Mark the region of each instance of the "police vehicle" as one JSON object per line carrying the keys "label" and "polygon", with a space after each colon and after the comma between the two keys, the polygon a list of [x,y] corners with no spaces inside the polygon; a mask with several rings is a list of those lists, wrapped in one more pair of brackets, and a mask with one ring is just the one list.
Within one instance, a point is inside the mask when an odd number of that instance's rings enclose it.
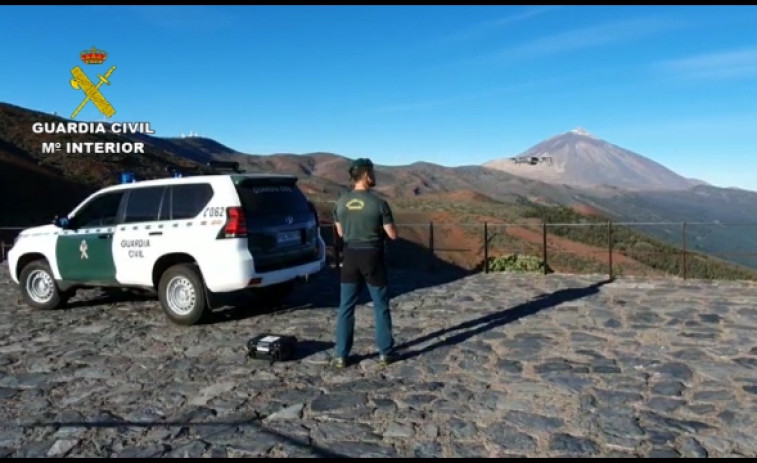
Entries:
{"label": "police vehicle", "polygon": [[[25,302],[33,308],[50,310],[61,306],[80,288],[105,287],[144,289],[157,296],[166,315],[177,324],[191,325],[199,322],[212,310],[212,295],[258,289],[269,294],[285,295],[297,281],[321,271],[325,266],[325,243],[321,236],[316,209],[296,185],[297,177],[277,174],[244,174],[235,163],[214,162],[215,170],[209,173],[205,170],[195,175],[176,173],[171,178],[137,181],[128,173],[122,175],[122,183],[101,189],[87,198],[67,215],[54,218],[53,224],[27,229],[18,235],[7,259],[11,277],[19,286]],[[219,164],[232,164],[232,173],[218,172]]]}

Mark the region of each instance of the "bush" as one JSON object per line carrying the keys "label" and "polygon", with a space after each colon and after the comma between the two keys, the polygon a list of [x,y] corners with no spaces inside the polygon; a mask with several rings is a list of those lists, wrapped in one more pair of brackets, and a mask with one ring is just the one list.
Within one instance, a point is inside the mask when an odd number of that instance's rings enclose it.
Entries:
{"label": "bush", "polygon": [[[544,263],[540,258],[533,256],[513,254],[506,256],[490,258],[488,265],[489,271],[496,272],[529,273],[530,272],[544,272]],[[552,270],[547,266],[547,272],[551,274]]]}

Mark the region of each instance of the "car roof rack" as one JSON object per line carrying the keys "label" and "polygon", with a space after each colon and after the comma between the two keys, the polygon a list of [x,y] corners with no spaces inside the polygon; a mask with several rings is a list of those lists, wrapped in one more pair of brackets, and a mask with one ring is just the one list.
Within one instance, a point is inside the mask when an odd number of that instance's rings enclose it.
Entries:
{"label": "car roof rack", "polygon": [[225,161],[211,160],[206,163],[206,167],[214,168],[217,170],[229,169],[236,173],[243,173],[244,171],[239,169],[239,162],[233,161]]}
{"label": "car roof rack", "polygon": [[[219,175],[230,172],[239,173],[243,173],[246,171],[239,168],[239,163],[235,161],[215,161],[209,161],[198,167],[187,167],[178,169],[171,166],[166,166],[165,171],[169,173],[171,177],[176,178],[198,175]],[[119,175],[120,183],[133,183],[138,181],[133,172],[121,172]]]}
{"label": "car roof rack", "polygon": [[222,174],[230,172],[237,173],[244,173],[245,171],[239,168],[239,163],[235,161],[208,161],[202,166],[198,167],[177,169],[170,167],[166,167],[166,170],[175,178],[194,175],[207,175]]}

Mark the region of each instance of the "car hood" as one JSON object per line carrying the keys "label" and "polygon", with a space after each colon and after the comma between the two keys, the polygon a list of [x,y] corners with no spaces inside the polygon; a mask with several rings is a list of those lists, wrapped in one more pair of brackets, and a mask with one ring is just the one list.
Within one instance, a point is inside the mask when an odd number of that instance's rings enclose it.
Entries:
{"label": "car hood", "polygon": [[51,224],[39,226],[26,229],[22,231],[19,235],[24,237],[37,235],[50,234],[60,231],[60,228]]}

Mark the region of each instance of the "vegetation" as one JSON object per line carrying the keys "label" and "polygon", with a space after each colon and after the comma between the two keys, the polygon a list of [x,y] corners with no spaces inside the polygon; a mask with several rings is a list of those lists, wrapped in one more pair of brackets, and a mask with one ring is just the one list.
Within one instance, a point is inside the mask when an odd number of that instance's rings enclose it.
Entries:
{"label": "vegetation", "polygon": [[[489,258],[488,270],[494,272],[529,273],[534,272],[545,273],[544,263],[542,259],[536,256],[512,254],[508,256]],[[547,267],[546,273],[552,273],[551,269]]]}
{"label": "vegetation", "polygon": [[643,234],[629,227],[612,224],[599,218],[583,216],[566,207],[547,207],[533,204],[525,217],[536,217],[548,224],[548,232],[581,243],[608,248],[611,240],[613,249],[653,269],[661,271],[667,274],[683,276],[684,262],[685,260],[686,277],[700,279],[738,279],[757,280],[757,271],[703,254],[687,251],[684,258],[683,250]]}
{"label": "vegetation", "polygon": [[[515,203],[447,202],[421,197],[409,199],[390,199],[392,206],[396,211],[401,225],[404,212],[416,217],[418,213],[447,213],[452,217],[445,222],[434,222],[436,255],[445,260],[454,260],[461,265],[464,261],[469,269],[482,268],[484,260],[483,221],[489,220],[488,234],[489,264],[490,271],[527,271],[543,272],[543,266],[533,268],[534,259],[542,265],[542,223],[547,222],[548,242],[548,272],[606,274],[610,272],[608,257],[611,235],[613,253],[625,256],[633,261],[615,260],[611,271],[617,276],[624,275],[653,276],[665,275],[683,277],[683,250],[630,227],[611,224],[607,219],[582,215],[567,207],[546,206],[525,201]],[[705,279],[734,279],[757,280],[757,271],[701,253],[686,250],[686,278]],[[408,226],[400,231],[424,250],[428,245],[427,227],[414,217],[412,226]],[[554,236],[596,248],[596,254],[578,253],[554,249]],[[453,247],[444,239],[454,228],[467,242]],[[515,227],[539,238],[527,240],[506,231],[508,227]],[[449,247],[464,248],[454,252],[444,252]]]}

